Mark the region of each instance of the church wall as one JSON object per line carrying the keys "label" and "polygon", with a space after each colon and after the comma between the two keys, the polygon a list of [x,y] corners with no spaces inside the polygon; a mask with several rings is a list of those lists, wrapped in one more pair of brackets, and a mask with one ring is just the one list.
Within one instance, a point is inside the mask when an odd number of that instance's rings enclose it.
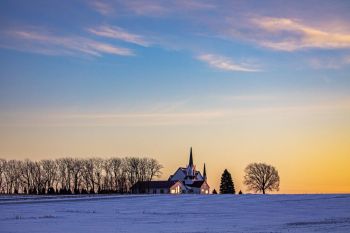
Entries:
{"label": "church wall", "polygon": [[200,189],[200,194],[210,194],[210,187],[205,183],[207,182],[204,182]]}
{"label": "church wall", "polygon": [[148,195],[149,194],[169,194],[170,192],[168,188],[157,188],[155,189],[149,189]]}
{"label": "church wall", "polygon": [[183,182],[179,182],[175,183],[171,188],[170,186],[170,193],[173,194],[179,194],[183,193],[183,190],[185,190],[185,186],[181,183]]}

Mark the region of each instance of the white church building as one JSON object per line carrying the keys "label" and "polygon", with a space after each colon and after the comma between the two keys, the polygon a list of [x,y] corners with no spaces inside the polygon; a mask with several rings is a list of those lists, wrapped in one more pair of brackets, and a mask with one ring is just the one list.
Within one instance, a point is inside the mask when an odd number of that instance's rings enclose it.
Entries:
{"label": "white church building", "polygon": [[202,176],[201,172],[196,170],[196,167],[193,162],[192,147],[190,150],[189,162],[187,167],[181,167],[177,169],[173,175],[171,175],[167,181],[140,181],[133,185],[131,189],[132,193],[137,194],[174,194],[210,194],[210,188],[207,182],[206,172],[206,168],[204,163],[203,172]]}

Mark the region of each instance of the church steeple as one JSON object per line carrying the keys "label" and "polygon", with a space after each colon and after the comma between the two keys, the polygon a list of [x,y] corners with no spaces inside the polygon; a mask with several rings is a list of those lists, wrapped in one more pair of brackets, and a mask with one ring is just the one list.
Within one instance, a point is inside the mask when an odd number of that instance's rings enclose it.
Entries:
{"label": "church steeple", "polygon": [[192,151],[192,147],[190,148],[190,152],[189,165],[191,167],[193,167],[193,158]]}
{"label": "church steeple", "polygon": [[204,162],[203,175],[204,180],[206,180],[207,179],[206,174],[206,167]]}
{"label": "church steeple", "polygon": [[193,163],[193,159],[192,148],[191,146],[190,151],[189,163],[186,169],[186,173],[185,184],[192,184],[194,181],[196,174],[195,167]]}

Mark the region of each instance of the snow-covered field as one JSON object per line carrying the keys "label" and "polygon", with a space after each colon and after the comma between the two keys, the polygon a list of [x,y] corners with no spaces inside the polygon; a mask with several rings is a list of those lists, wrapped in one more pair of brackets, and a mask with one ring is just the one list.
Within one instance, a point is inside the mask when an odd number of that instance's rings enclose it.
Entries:
{"label": "snow-covered field", "polygon": [[208,196],[192,195],[181,195],[177,196],[163,195],[156,196],[99,196],[91,197],[87,196],[59,197],[16,197],[0,196],[0,232],[33,232],[37,233],[100,232],[105,233],[114,232],[123,233],[130,232],[135,233],[139,232],[208,233],[249,232],[350,232],[350,195],[234,195],[212,195]]}

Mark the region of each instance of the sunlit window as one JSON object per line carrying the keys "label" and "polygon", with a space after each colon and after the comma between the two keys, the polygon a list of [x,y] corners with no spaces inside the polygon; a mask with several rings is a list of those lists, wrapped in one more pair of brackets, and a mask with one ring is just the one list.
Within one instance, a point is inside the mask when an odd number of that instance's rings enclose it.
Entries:
{"label": "sunlit window", "polygon": [[177,194],[181,193],[180,185],[179,187],[178,184],[175,188],[170,190],[170,193],[173,194]]}

